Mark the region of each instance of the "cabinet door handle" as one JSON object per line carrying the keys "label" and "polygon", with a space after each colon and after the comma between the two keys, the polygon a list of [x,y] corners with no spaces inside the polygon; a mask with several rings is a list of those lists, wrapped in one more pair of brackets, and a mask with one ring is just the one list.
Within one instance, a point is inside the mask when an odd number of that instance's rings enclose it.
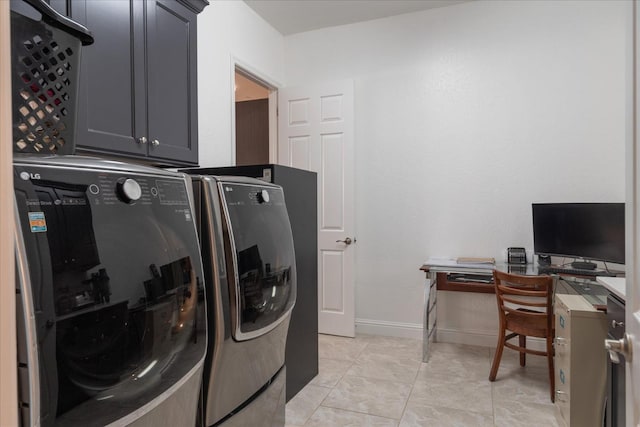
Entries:
{"label": "cabinet door handle", "polygon": [[143,137],[138,138],[138,143],[143,145],[147,143],[148,142],[147,138],[143,136]]}
{"label": "cabinet door handle", "polygon": [[160,145],[160,141],[157,139],[153,139],[151,142],[151,144],[155,147],[159,146]]}

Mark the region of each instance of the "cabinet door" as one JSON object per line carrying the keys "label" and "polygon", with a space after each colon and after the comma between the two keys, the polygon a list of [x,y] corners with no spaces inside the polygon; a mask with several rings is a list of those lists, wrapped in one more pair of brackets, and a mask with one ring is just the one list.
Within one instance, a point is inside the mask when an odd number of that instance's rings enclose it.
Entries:
{"label": "cabinet door", "polygon": [[81,149],[93,150],[146,156],[148,146],[138,143],[138,138],[146,135],[146,111],[144,37],[143,29],[144,3],[139,1],[110,1],[76,0],[72,4],[72,17],[87,27],[92,33],[95,40],[94,44],[84,47],[81,54],[80,84],[78,105],[76,145]]}
{"label": "cabinet door", "polygon": [[149,156],[155,159],[163,159],[198,164],[197,140],[197,102],[196,98],[197,86],[196,14],[178,2],[171,0],[147,0],[147,18],[148,110],[149,148]]}

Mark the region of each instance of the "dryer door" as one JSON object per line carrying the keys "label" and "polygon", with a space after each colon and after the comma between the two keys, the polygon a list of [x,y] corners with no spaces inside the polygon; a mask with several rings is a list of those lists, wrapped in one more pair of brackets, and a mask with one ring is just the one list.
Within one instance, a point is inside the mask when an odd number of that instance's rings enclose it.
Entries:
{"label": "dryer door", "polygon": [[269,331],[285,319],[293,307],[296,295],[296,280],[295,257],[291,228],[282,190],[279,186],[266,186],[237,183],[219,182],[219,190],[223,198],[228,225],[226,232],[230,237],[235,285],[230,285],[232,298],[236,302],[232,312],[234,338],[238,340],[251,339]]}

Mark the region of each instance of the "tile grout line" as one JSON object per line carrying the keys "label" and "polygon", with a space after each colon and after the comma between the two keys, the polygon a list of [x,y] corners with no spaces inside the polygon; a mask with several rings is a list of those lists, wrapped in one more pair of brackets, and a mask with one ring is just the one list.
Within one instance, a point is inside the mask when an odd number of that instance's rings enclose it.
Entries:
{"label": "tile grout line", "polygon": [[[374,338],[361,342],[356,348],[356,352],[348,351],[355,349],[350,345],[339,346],[340,343],[347,343],[346,341],[334,342],[327,340],[332,356],[349,354],[353,356],[348,360],[329,357],[323,357],[323,359],[335,361],[339,361],[344,368],[339,374],[334,377],[333,385],[327,386],[325,385],[315,385],[329,390],[305,421],[304,426],[311,426],[310,421],[315,414],[317,414],[320,408],[341,412],[345,414],[353,414],[345,416],[349,418],[357,414],[368,417],[375,417],[387,420],[391,423],[395,423],[398,427],[408,412],[409,402],[418,387],[417,382],[420,377],[420,372],[424,369],[427,364],[421,362],[417,364],[417,372],[414,372],[413,381],[399,381],[395,378],[374,378],[367,375],[368,370],[362,371],[365,375],[355,375],[348,373],[360,364],[365,363],[362,359],[368,360],[370,352],[374,357],[379,353],[383,353],[384,347],[394,347],[393,342],[382,340],[377,342]],[[341,384],[348,376],[358,377],[368,380],[383,380],[406,384],[408,386],[404,390],[409,393],[402,403],[401,409],[398,413],[398,417],[386,415],[378,415],[370,412],[368,408],[360,409],[347,406],[343,408],[341,407],[334,407],[326,405],[327,398],[336,392]],[[505,391],[502,386],[498,386],[492,382],[490,388],[488,395],[490,402],[489,412],[484,412],[489,419],[486,419],[488,425],[498,426],[497,410],[497,406],[502,407],[503,398],[498,399],[498,397],[503,395]],[[488,382],[487,376],[492,363],[493,349],[490,348],[485,351],[475,354],[484,360],[484,368],[479,368],[484,372],[478,378],[479,382]],[[467,354],[466,348],[462,347],[453,351],[444,351],[445,355],[451,354],[453,356],[461,352]],[[527,364],[528,371],[538,371],[537,366],[530,366]],[[532,387],[533,392],[539,385],[533,384],[528,384],[526,388]],[[512,415],[507,414],[503,414],[502,421],[508,420],[504,416],[510,417]],[[515,396],[508,396],[516,402],[520,402]],[[510,377],[510,369],[502,373]],[[456,409],[455,406],[450,407],[446,405],[442,408]],[[523,381],[527,379],[530,375],[522,376]],[[334,374],[333,370],[329,370],[326,373]],[[520,378],[520,375],[515,375],[516,379]],[[318,418],[315,420],[321,420],[324,418]],[[497,405],[499,401],[502,405]],[[511,388],[510,384],[507,390]],[[483,414],[482,410],[479,414]],[[391,373],[396,372],[392,370]],[[534,381],[538,383],[541,381]]]}
{"label": "tile grout line", "polygon": [[358,354],[354,360],[335,359],[323,357],[323,359],[330,360],[346,361],[351,364],[345,369],[343,374],[339,378],[333,386],[329,387],[330,390],[321,401],[311,414],[305,421],[304,426],[308,424],[308,423],[318,410],[318,409],[322,407],[334,409],[339,409],[337,408],[332,408],[328,406],[323,406],[323,404],[336,387],[344,377],[348,371],[354,365],[355,361],[368,345],[368,343],[366,343],[362,350]]}
{"label": "tile grout line", "polygon": [[[350,365],[344,372],[336,383],[336,385],[331,388],[331,390],[316,409],[314,413],[321,407],[354,413],[387,419],[396,422],[397,422],[398,427],[403,417],[410,397],[417,379],[422,361],[418,368],[411,383],[404,383],[411,385],[411,388],[403,405],[403,408],[398,419],[380,415],[372,414],[368,412],[361,412],[353,409],[335,408],[328,406],[324,406],[323,404],[338,384],[347,376],[350,370],[357,362],[359,358],[363,356],[371,344],[372,343],[367,342],[360,351]],[[349,376],[362,378],[369,381],[371,378],[364,376],[351,374]],[[394,382],[403,383],[403,381],[389,380]]]}
{"label": "tile grout line", "polygon": [[406,400],[399,420],[398,421],[398,425],[399,427],[405,415],[408,404],[414,389],[417,381],[418,381],[418,377],[423,364],[425,364],[428,362],[421,362],[421,363],[417,371],[408,396]]}

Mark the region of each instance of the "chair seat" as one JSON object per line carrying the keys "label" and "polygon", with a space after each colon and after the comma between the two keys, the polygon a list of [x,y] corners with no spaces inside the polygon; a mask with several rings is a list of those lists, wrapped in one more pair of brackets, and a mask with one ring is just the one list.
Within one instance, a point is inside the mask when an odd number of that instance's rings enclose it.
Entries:
{"label": "chair seat", "polygon": [[519,334],[533,337],[546,338],[548,334],[547,329],[547,320],[545,316],[535,317],[531,316],[533,310],[519,309],[517,311],[506,314],[505,318],[506,320],[506,329]]}

